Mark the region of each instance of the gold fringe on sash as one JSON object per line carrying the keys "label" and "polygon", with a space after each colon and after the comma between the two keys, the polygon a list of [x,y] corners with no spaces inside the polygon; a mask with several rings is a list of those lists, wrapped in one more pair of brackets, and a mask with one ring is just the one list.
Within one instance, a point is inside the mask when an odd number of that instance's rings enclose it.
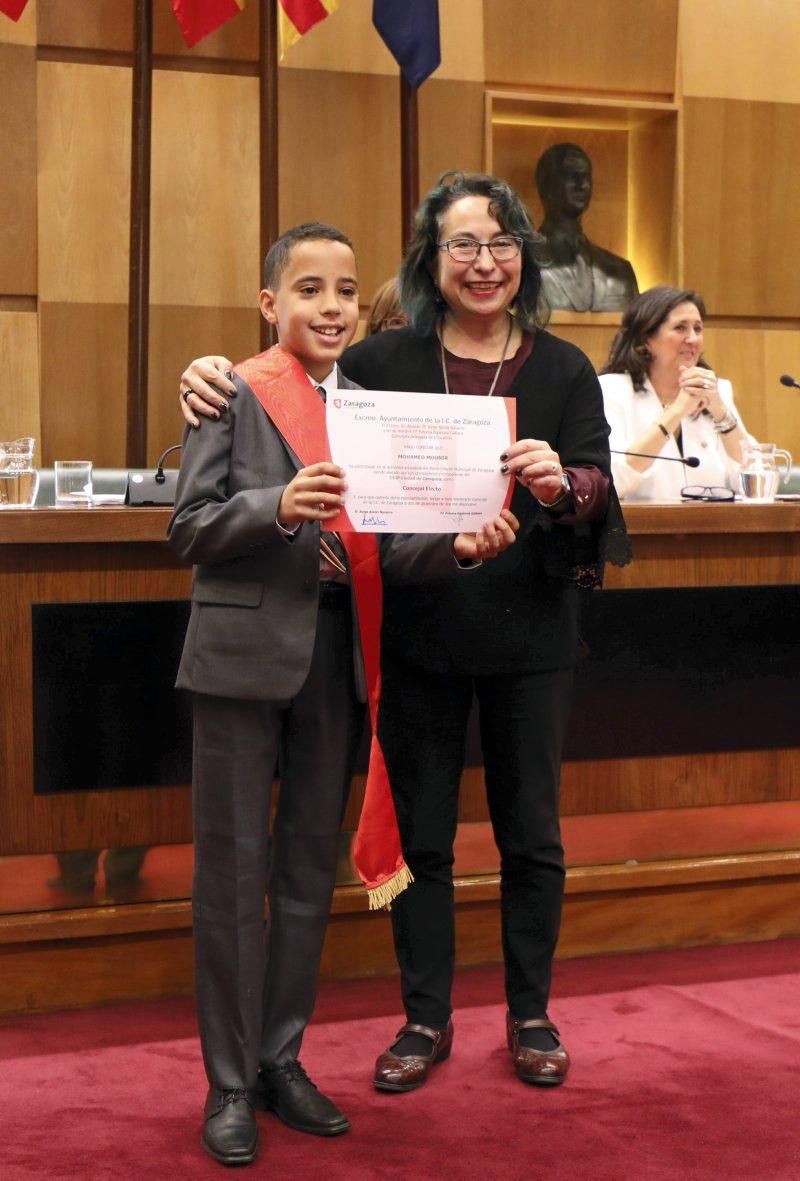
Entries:
{"label": "gold fringe on sash", "polygon": [[384,909],[391,910],[392,903],[414,880],[411,870],[403,863],[394,874],[381,884],[367,889],[370,910]]}

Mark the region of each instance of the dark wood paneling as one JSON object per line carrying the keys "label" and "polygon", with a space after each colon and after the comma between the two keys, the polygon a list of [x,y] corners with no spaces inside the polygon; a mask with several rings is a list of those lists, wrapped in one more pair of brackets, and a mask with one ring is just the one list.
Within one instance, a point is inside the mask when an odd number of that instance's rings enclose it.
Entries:
{"label": "dark wood paneling", "polygon": [[[693,862],[671,862],[652,867],[593,868],[569,873],[558,958],[780,938],[800,934],[800,913],[796,904],[798,887],[797,854]],[[132,907],[54,916],[50,940],[46,924],[40,927],[40,938],[12,941],[23,929],[14,919],[0,921],[0,1013],[95,1005],[112,1001],[189,995],[193,989],[189,902],[170,906],[161,931],[153,932],[146,916],[139,916],[126,935],[119,911],[145,909]],[[396,973],[388,914],[366,912],[361,889],[337,890],[321,966],[322,979],[352,979]],[[475,878],[457,886],[457,961],[460,966],[501,962],[497,877]],[[73,937],[84,928],[93,938]]]}
{"label": "dark wood paneling", "polygon": [[36,294],[37,288],[36,259],[37,225],[36,60],[35,49],[22,45],[0,44],[0,76],[3,86],[4,100],[0,105],[0,219],[0,293],[12,295]]}
{"label": "dark wood paneling", "polygon": [[138,999],[142,1000],[191,995],[193,989],[192,944],[191,928],[183,930],[117,937],[23,944],[0,948],[0,1012],[27,1012],[52,1009],[85,1007],[117,1001]]}

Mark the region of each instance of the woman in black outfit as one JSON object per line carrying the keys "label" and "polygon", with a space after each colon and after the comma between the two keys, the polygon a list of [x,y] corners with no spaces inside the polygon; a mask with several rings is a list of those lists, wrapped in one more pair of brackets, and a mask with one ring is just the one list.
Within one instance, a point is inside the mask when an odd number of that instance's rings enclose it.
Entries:
{"label": "woman in black outfit", "polygon": [[[548,1086],[564,1082],[570,1058],[546,1012],[562,906],[564,866],[558,815],[560,760],[570,698],[577,637],[578,587],[599,584],[604,556],[627,561],[624,525],[610,478],[608,431],[597,375],[583,352],[543,330],[536,319],[541,280],[536,260],[537,236],[520,198],[502,181],[483,175],[453,174],[430,193],[417,212],[413,237],[400,274],[401,299],[412,326],[370,337],[349,349],[340,363],[344,374],[366,388],[516,397],[518,441],[496,463],[517,478],[511,508],[521,522],[516,543],[491,563],[451,583],[385,593],[380,737],[391,780],[405,856],[416,882],[393,903],[392,921],[407,1021],[394,1044],[378,1058],[374,1080],[379,1089],[402,1091],[418,1088],[450,1051],[453,1036],[451,993],[455,956],[452,863],[467,721],[473,697],[477,696],[489,811],[501,860],[501,917],[508,1007],[507,1038],[516,1072],[524,1082]],[[210,366],[198,361],[184,373],[182,384],[203,393]]]}

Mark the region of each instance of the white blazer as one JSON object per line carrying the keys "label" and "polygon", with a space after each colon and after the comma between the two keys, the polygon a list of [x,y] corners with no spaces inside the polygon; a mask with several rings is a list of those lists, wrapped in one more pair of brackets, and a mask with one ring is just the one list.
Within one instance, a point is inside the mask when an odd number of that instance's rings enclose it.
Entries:
{"label": "white blazer", "polygon": [[[698,468],[687,468],[680,464],[655,460],[646,472],[639,472],[621,455],[611,455],[613,477],[618,495],[629,502],[656,501],[679,501],[682,487],[691,484],[727,487],[739,492],[738,477],[741,461],[732,460],[724,449],[720,435],[714,431],[710,415],[704,414],[694,420],[685,416],[681,423],[683,457],[695,456],[701,460]],[[610,428],[610,449],[624,452],[662,414],[662,405],[650,381],[646,380],[643,390],[635,391],[630,374],[604,374],[599,377],[604,399],[605,412]],[[676,440],[672,437],[647,450],[677,459],[681,456]],[[726,406],[740,417],[735,407],[731,382],[718,378],[719,393]]]}

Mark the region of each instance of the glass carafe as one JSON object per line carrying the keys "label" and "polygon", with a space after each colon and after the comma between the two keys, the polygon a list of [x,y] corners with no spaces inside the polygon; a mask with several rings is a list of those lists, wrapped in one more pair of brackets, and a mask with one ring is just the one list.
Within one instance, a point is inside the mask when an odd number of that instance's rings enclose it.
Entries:
{"label": "glass carafe", "polygon": [[777,492],[780,478],[780,464],[785,465],[783,476],[784,482],[788,482],[793,458],[788,451],[780,449],[773,443],[758,443],[754,441],[745,440],[741,444],[743,455],[743,464],[739,474],[740,485],[743,498],[750,503],[769,503],[773,501]]}
{"label": "glass carafe", "polygon": [[33,467],[34,445],[34,438],[27,437],[11,441],[0,441],[0,509],[10,509],[31,508],[35,502],[39,484],[39,472]]}

